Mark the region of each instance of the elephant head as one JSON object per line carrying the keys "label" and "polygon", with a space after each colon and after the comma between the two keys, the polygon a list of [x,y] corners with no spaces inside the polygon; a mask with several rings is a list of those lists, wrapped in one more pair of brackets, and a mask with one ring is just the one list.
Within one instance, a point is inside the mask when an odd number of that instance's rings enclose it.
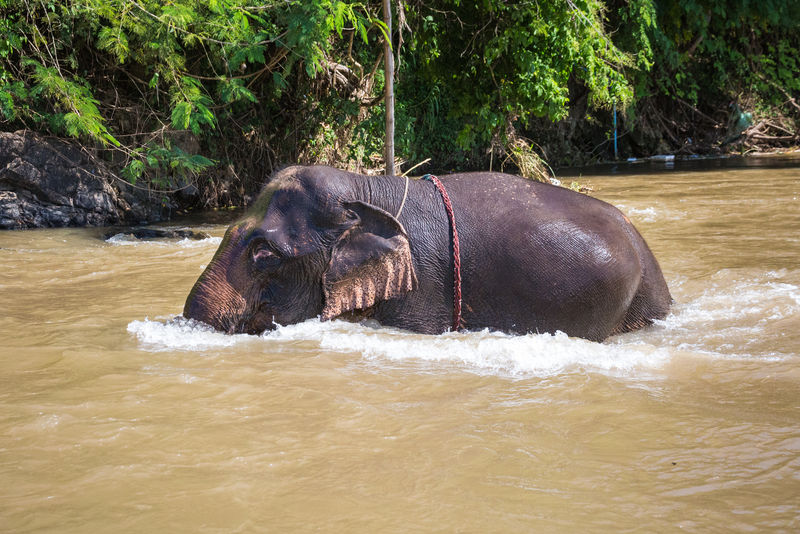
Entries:
{"label": "elephant head", "polygon": [[417,284],[408,235],[397,219],[382,209],[359,198],[359,190],[348,175],[332,169],[291,167],[277,174],[245,215],[228,229],[217,252],[192,289],[185,304],[183,315],[208,324],[224,332],[259,334],[276,326],[295,323],[318,316],[326,320],[351,311],[368,309],[383,300],[394,298],[414,289]]}

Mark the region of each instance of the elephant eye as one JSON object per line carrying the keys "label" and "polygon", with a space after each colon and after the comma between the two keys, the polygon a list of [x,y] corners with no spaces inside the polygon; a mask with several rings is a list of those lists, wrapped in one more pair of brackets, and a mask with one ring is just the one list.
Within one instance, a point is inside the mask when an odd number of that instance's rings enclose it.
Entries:
{"label": "elephant eye", "polygon": [[252,258],[254,266],[259,270],[272,270],[278,267],[280,263],[280,257],[266,245],[256,247],[252,249]]}

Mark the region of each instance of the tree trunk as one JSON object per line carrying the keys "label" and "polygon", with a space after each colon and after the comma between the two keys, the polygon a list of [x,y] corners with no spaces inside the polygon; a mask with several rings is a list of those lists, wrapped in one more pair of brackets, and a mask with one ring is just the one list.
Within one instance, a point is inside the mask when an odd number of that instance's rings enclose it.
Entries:
{"label": "tree trunk", "polygon": [[395,127],[394,110],[394,89],[393,85],[394,75],[394,59],[391,40],[392,32],[392,26],[391,7],[390,0],[383,0],[383,7],[384,21],[386,25],[386,32],[388,37],[385,41],[385,104],[386,110],[385,147],[386,175],[395,175],[394,162],[394,131]]}

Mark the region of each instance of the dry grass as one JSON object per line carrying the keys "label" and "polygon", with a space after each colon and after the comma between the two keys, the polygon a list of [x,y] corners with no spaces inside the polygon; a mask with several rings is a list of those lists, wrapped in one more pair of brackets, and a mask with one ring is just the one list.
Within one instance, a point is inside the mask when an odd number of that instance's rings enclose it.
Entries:
{"label": "dry grass", "polygon": [[509,162],[515,166],[519,175],[526,178],[547,183],[553,183],[555,180],[555,174],[547,163],[539,154],[534,147],[539,148],[536,144],[529,140],[519,136],[514,135],[507,141],[505,149],[507,156],[502,165],[503,170]]}

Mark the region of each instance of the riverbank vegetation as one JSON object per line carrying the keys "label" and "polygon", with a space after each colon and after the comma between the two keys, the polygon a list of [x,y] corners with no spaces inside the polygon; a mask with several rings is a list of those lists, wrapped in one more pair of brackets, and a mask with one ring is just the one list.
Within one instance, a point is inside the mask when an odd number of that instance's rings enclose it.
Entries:
{"label": "riverbank vegetation", "polygon": [[[0,118],[4,131],[27,128],[46,135],[74,138],[119,176],[139,186],[165,192],[184,191],[183,202],[204,206],[239,204],[258,189],[266,174],[286,163],[324,163],[355,170],[383,169],[383,42],[385,35],[380,2],[327,0],[171,0],[0,0]],[[396,66],[396,154],[402,170],[427,160],[416,172],[485,169],[542,169],[539,157],[555,167],[663,153],[684,155],[744,152],[757,148],[789,148],[800,144],[800,4],[794,0],[554,0],[514,3],[499,0],[396,0],[392,43]]]}

